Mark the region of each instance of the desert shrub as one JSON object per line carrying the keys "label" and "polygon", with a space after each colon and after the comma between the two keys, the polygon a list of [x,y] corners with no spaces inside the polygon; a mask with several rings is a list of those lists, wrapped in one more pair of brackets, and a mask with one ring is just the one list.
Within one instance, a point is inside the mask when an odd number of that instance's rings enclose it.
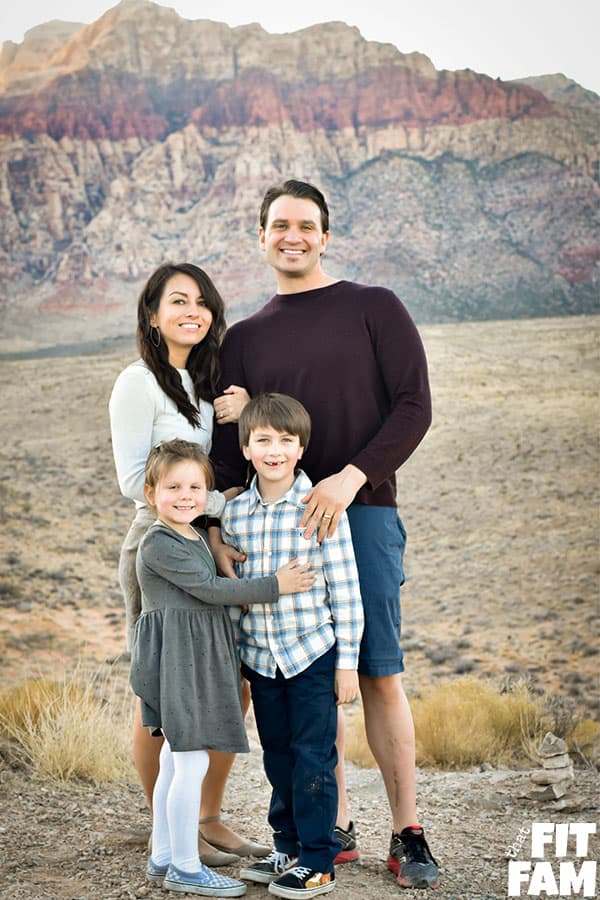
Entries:
{"label": "desert shrub", "polygon": [[[576,703],[573,699],[562,694],[546,695],[543,700],[545,716],[552,725],[551,730],[557,736],[567,740],[571,737],[580,721],[581,721],[581,714]],[[580,673],[573,673],[578,676]]]}
{"label": "desert shrub", "polygon": [[544,731],[540,702],[532,699],[525,684],[518,684],[503,693],[491,685],[471,676],[436,683],[428,692],[411,701],[416,734],[417,758],[419,764],[449,768],[462,768],[483,763],[508,763],[525,756],[530,743],[536,744]]}
{"label": "desert shrub", "polygon": [[355,704],[351,707],[345,707],[346,711],[346,730],[345,757],[357,765],[366,768],[376,768],[376,762],[371,752],[367,742],[363,719],[362,710],[359,704]]}
{"label": "desert shrub", "polygon": [[130,695],[107,682],[98,675],[86,676],[80,669],[58,680],[30,679],[0,692],[0,734],[3,755],[8,762],[26,765],[36,775],[58,781],[81,780],[94,782],[113,781],[130,781],[134,778],[128,743]]}
{"label": "desert shrub", "polygon": [[[580,721],[573,717],[566,723],[563,705],[532,695],[526,682],[518,682],[503,688],[468,675],[452,680],[439,681],[421,694],[410,698],[415,727],[417,765],[457,770],[484,763],[499,764],[538,763],[535,753],[547,731],[560,730],[572,749],[589,761],[597,758],[600,725],[589,721]],[[360,766],[371,767],[376,765],[367,745],[362,716],[350,713],[347,724],[346,757]],[[556,724],[553,715],[560,710]]]}
{"label": "desert shrub", "polygon": [[600,723],[584,715],[581,709],[572,698],[560,694],[548,695],[543,698],[544,719],[548,724],[549,730],[566,741],[570,751],[575,753],[583,764],[593,767],[597,766],[600,759]]}
{"label": "desert shrub", "polygon": [[19,601],[23,595],[23,589],[21,584],[17,581],[10,578],[0,580],[0,605],[10,606]]}
{"label": "desert shrub", "polygon": [[569,737],[568,743],[577,754],[583,763],[591,768],[600,768],[600,723],[589,719],[583,719],[578,721]]}

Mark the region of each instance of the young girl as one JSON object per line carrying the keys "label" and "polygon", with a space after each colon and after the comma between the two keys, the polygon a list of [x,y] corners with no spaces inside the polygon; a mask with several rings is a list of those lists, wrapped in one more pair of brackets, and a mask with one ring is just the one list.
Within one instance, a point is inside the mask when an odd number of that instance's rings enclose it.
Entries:
{"label": "young girl", "polygon": [[202,782],[208,767],[208,750],[243,752],[249,749],[243,720],[239,667],[233,628],[226,606],[277,602],[279,595],[309,590],[314,580],[313,571],[292,561],[271,576],[235,580],[218,577],[205,532],[190,525],[202,513],[213,478],[210,462],[196,443],[175,439],[155,447],[149,455],[145,476],[145,497],[158,518],[141,540],[137,557],[137,573],[142,593],[142,613],[137,623],[133,647],[130,680],[134,691],[141,699],[142,724],[165,738],[160,755],[160,769],[153,796],[152,852],[147,867],[148,880],[162,882],[165,888],[207,896],[236,897],[246,893],[244,883],[218,874],[201,863],[198,851],[198,824]]}

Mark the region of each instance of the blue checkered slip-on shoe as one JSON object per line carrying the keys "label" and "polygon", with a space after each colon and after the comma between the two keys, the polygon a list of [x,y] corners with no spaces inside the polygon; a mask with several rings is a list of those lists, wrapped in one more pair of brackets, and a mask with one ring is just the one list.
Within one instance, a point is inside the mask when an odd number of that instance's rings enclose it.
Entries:
{"label": "blue checkered slip-on shoe", "polygon": [[225,898],[243,896],[246,892],[246,886],[242,881],[218,874],[202,864],[199,872],[187,873],[170,864],[163,881],[163,887],[169,890],[197,894],[203,896]]}
{"label": "blue checkered slip-on shoe", "polygon": [[160,865],[155,863],[150,856],[147,863],[146,874],[146,879],[151,882],[162,884],[168,869],[168,865]]}

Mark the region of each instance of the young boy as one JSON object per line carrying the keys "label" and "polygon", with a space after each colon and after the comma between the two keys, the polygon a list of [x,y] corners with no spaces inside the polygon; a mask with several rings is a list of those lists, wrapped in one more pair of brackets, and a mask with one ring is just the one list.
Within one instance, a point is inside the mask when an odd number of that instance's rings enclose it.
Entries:
{"label": "young boy", "polygon": [[304,510],[301,500],[312,487],[309,479],[297,466],[310,439],[310,417],[302,404],[287,395],[268,393],[257,396],[246,405],[238,420],[241,451],[257,472],[248,490],[229,503],[222,518],[223,539],[246,555],[237,573],[246,577],[270,574],[291,557],[310,563],[317,576],[312,590],[282,598],[277,609],[255,605],[239,618],[239,643],[243,674],[250,683],[256,721],[264,755],[265,771],[272,787],[269,821],[274,833],[274,849],[266,859],[240,870],[240,878],[269,885],[269,892],[283,898],[311,897],[331,891],[336,886],[333,861],[340,848],[334,834],[337,806],[335,737],[337,720],[336,704],[351,702],[358,694],[357,662],[364,617],[348,520],[344,512],[335,535],[320,544],[315,534],[308,542],[299,523]]}

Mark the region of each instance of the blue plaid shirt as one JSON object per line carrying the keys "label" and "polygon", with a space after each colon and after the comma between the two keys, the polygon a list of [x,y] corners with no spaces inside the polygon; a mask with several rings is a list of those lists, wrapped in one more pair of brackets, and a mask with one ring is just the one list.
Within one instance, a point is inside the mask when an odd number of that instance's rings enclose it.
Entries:
{"label": "blue plaid shirt", "polygon": [[267,677],[274,677],[278,667],[286,679],[300,673],[337,643],[337,669],[357,669],[359,648],[364,622],[359,583],[348,519],[344,512],[335,534],[319,544],[315,535],[307,542],[299,525],[304,508],[301,499],[313,486],[304,472],[299,471],[294,484],[286,494],[274,502],[265,503],[259,494],[255,477],[249,489],[228,503],[221,518],[223,540],[246,554],[246,562],[236,564],[238,576],[253,577],[271,574],[297,556],[301,563],[309,561],[318,575],[311,591],[282,595],[275,605],[251,605],[247,613],[231,608],[229,613],[238,624],[240,654],[243,662],[255,671]]}

